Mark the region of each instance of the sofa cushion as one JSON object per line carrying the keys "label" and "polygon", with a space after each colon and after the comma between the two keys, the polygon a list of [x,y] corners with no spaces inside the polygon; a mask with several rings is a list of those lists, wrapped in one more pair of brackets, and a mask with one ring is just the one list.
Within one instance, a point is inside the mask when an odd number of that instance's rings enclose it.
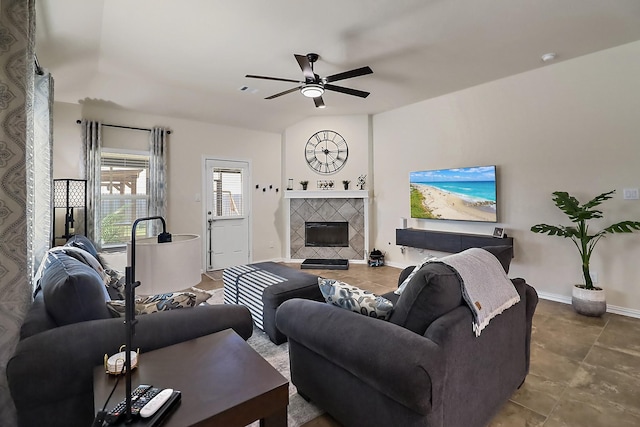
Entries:
{"label": "sofa cushion", "polygon": [[369,291],[363,290],[349,284],[332,279],[318,278],[318,285],[327,303],[367,316],[384,320],[388,320],[393,310],[393,304],[387,299],[381,296],[378,296]]}
{"label": "sofa cushion", "polygon": [[430,324],[436,319],[462,304],[463,300],[460,281],[456,272],[449,266],[439,263],[426,263],[411,279],[398,299],[390,319],[391,322],[417,333],[423,335]]}
{"label": "sofa cushion", "polygon": [[89,266],[64,253],[49,253],[46,260],[47,264],[39,281],[47,311],[53,319],[59,326],[83,321],[107,318],[111,317],[105,303],[110,299],[103,280],[96,271]]}

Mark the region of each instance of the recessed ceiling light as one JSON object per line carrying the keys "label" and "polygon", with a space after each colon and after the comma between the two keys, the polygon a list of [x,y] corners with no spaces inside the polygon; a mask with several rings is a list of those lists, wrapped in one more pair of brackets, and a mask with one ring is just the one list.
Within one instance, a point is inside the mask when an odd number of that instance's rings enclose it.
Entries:
{"label": "recessed ceiling light", "polygon": [[544,62],[547,62],[552,61],[556,58],[557,54],[555,53],[546,53],[541,56],[541,60]]}

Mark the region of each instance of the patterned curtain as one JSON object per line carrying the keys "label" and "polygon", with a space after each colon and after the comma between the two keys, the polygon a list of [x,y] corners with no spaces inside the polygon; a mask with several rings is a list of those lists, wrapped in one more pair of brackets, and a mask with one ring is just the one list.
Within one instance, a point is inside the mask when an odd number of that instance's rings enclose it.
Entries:
{"label": "patterned curtain", "polygon": [[[166,214],[166,165],[167,133],[165,129],[156,127],[151,130],[150,135],[150,163],[149,167],[150,171],[149,182],[149,216],[160,216],[164,217]],[[161,231],[161,223],[158,221],[151,221],[151,235],[158,235]]]}
{"label": "patterned curtain", "polygon": [[33,165],[28,163],[28,144],[33,138],[33,109],[35,18],[35,0],[1,0],[0,5],[0,296],[0,405],[0,425],[7,426],[17,425],[15,409],[11,399],[6,378],[6,364],[14,350],[19,338],[19,329],[31,301],[30,275],[32,262],[29,253],[27,222],[27,200],[32,189],[27,179],[27,172]]}
{"label": "patterned curtain", "polygon": [[86,223],[87,237],[94,242],[99,251],[102,245],[100,216],[101,202],[101,159],[102,137],[102,126],[101,122],[91,121],[83,119],[81,123],[82,133],[82,148],[81,177],[87,180],[87,214]]}
{"label": "patterned curtain", "polygon": [[[53,120],[52,114],[53,102],[53,80],[49,72],[42,75],[35,75],[33,111],[34,123],[33,129],[34,133],[33,138],[28,144],[28,163],[34,166],[27,169],[28,188],[33,189],[28,194],[28,223],[27,223],[30,248],[30,256],[32,264],[32,277],[53,240],[52,223],[52,213],[53,209],[52,198]],[[35,282],[31,285],[35,289]]]}

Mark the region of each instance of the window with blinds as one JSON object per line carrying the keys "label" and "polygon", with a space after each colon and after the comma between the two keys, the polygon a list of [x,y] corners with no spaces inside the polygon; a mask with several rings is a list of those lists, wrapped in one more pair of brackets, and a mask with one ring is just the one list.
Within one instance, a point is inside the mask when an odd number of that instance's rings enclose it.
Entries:
{"label": "window with blinds", "polygon": [[[102,231],[102,246],[124,246],[131,238],[131,227],[136,218],[148,216],[148,190],[149,154],[136,154],[120,152],[103,152],[101,154],[101,207],[100,216]],[[137,233],[146,236],[146,223],[141,223],[138,228]]]}
{"label": "window with blinds", "polygon": [[213,173],[213,210],[212,215],[216,217],[232,217],[243,216],[242,169],[230,169],[214,168]]}

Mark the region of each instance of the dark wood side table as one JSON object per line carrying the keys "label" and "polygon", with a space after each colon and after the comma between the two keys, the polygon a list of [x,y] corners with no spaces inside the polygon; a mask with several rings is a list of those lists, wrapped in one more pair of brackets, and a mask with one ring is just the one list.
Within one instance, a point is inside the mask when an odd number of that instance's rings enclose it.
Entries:
{"label": "dark wood side table", "polygon": [[[223,331],[146,353],[141,353],[138,368],[132,371],[132,389],[143,383],[162,388],[170,388],[181,391],[183,397],[178,407],[162,425],[168,427],[199,426],[245,426],[259,419],[261,427],[287,427],[288,381],[231,329]],[[94,371],[94,407],[97,412],[104,404],[116,381],[116,377],[105,373],[103,367],[96,367]],[[107,407],[108,411],[125,397],[125,381],[122,377]]]}

